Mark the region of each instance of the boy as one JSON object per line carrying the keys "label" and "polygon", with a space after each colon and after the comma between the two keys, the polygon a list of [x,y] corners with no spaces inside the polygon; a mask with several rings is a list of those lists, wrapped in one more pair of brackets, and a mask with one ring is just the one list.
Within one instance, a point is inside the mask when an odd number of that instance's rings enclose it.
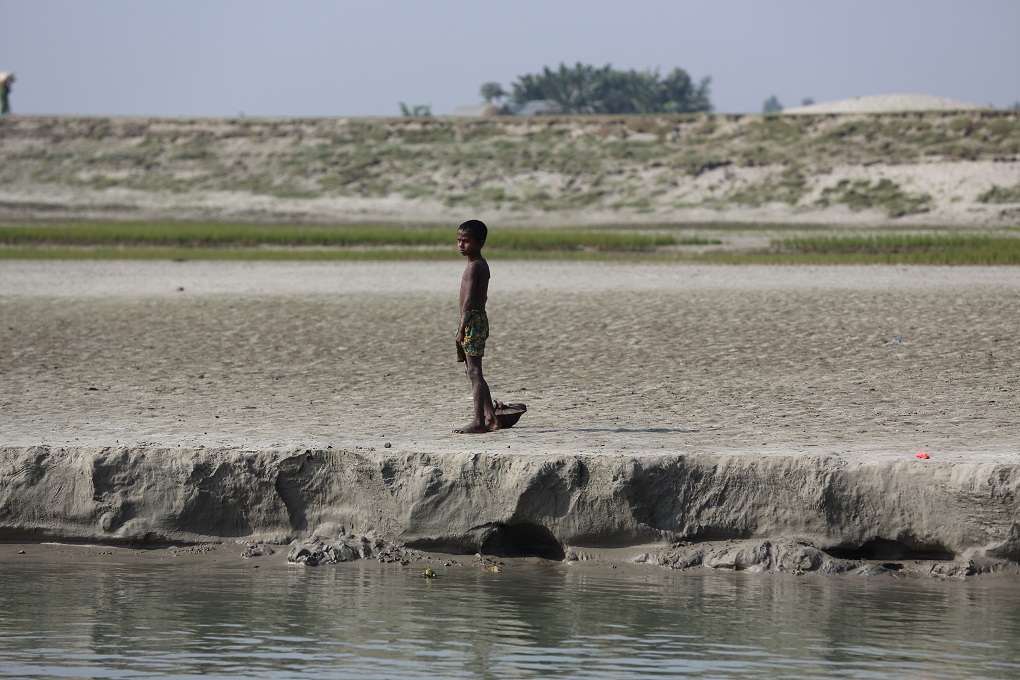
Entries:
{"label": "boy", "polygon": [[460,253],[469,259],[462,278],[460,292],[460,307],[461,317],[455,339],[459,362],[464,362],[467,375],[471,383],[474,411],[474,420],[465,426],[455,429],[455,433],[482,433],[499,429],[489,389],[482,372],[482,363],[485,341],[488,336],[488,322],[485,308],[490,272],[486,261],[481,255],[481,250],[487,237],[487,226],[479,220],[470,220],[460,225],[457,234],[457,242]]}

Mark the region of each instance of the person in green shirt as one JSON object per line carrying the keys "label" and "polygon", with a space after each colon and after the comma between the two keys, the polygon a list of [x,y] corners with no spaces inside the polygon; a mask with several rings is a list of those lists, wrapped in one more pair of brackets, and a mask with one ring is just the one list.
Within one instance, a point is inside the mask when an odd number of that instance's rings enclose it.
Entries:
{"label": "person in green shirt", "polygon": [[9,96],[15,78],[13,73],[0,72],[0,115],[5,115],[10,113]]}

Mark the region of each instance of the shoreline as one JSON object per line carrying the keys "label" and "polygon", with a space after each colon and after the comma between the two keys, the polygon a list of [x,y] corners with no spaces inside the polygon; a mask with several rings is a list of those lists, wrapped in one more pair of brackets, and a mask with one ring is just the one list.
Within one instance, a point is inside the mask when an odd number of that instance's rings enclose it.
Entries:
{"label": "shoreline", "polygon": [[[1020,587],[1020,564],[989,561],[971,565],[935,560],[911,560],[899,562],[879,559],[857,560],[852,565],[836,570],[795,570],[759,564],[670,565],[651,562],[648,557],[668,552],[670,546],[652,544],[628,549],[587,550],[576,559],[554,560],[532,557],[485,556],[474,554],[415,551],[413,557],[405,561],[386,561],[370,558],[310,566],[288,560],[287,555],[294,545],[260,545],[273,549],[273,554],[254,557],[245,556],[249,541],[228,541],[208,544],[133,546],[44,541],[38,542],[0,541],[0,566],[78,566],[144,568],[182,567],[191,570],[229,569],[312,570],[378,569],[406,572],[412,576],[423,576],[425,568],[432,568],[441,577],[462,570],[510,572],[535,568],[617,574],[627,578],[638,578],[650,575],[723,573],[775,578],[890,578],[1000,584],[1009,587]],[[736,552],[760,548],[760,541],[730,541],[714,545],[718,552]]]}
{"label": "shoreline", "polygon": [[22,542],[91,544],[93,548],[124,551],[158,548],[167,556],[197,555],[241,545],[249,557],[286,552],[289,560],[315,565],[364,560],[409,564],[423,555],[529,558],[566,564],[649,565],[683,570],[701,568],[757,572],[844,574],[896,573],[954,578],[994,573],[1020,574],[1020,536],[1017,531],[1020,465],[992,457],[981,462],[934,463],[803,455],[666,454],[622,455],[458,454],[334,450],[256,451],[35,447],[0,450],[6,469],[0,489],[0,538]]}

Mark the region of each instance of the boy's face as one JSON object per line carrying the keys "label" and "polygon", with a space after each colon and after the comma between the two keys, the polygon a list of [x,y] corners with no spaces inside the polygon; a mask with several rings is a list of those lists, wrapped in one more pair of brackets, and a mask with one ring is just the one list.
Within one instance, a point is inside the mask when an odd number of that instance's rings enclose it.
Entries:
{"label": "boy's face", "polygon": [[479,241],[467,231],[458,230],[457,235],[457,243],[459,252],[464,256],[471,258],[479,255],[485,241]]}

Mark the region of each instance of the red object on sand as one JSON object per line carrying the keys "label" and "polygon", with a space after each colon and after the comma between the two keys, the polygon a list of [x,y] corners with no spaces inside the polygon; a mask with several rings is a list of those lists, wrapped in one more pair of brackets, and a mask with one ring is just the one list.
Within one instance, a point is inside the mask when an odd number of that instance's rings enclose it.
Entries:
{"label": "red object on sand", "polygon": [[918,451],[915,455],[916,458],[923,459],[930,459],[930,455],[927,453],[923,451]]}

